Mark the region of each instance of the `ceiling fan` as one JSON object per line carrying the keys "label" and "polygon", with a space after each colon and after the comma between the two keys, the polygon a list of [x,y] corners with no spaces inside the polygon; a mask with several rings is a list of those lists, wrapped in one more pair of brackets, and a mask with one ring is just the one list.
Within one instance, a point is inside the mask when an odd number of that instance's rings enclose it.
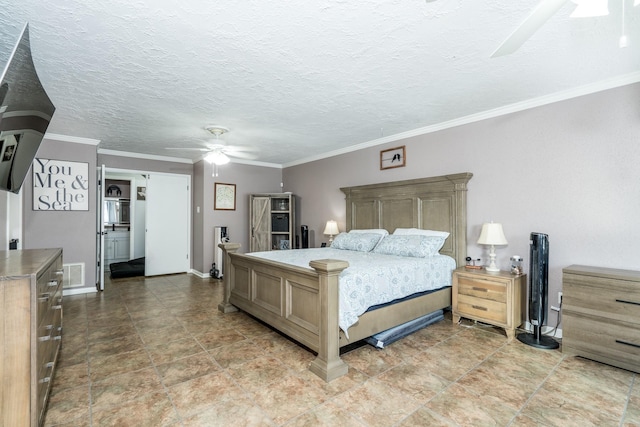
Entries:
{"label": "ceiling fan", "polygon": [[205,153],[204,160],[215,165],[223,165],[230,162],[230,157],[247,158],[253,157],[243,152],[249,150],[247,147],[229,146],[220,137],[229,131],[229,129],[225,127],[217,125],[209,125],[204,128],[215,136],[213,140],[204,142],[203,147],[196,148],[174,147],[167,147],[168,150],[188,150],[199,151]]}
{"label": "ceiling fan", "polygon": [[[507,55],[513,53],[523,44],[541,27],[562,7],[570,1],[577,4],[571,16],[575,18],[580,17],[591,17],[608,15],[608,0],[541,0],[538,4],[520,26],[515,29],[512,33],[491,55],[492,58]],[[640,0],[634,0],[634,6],[640,5]]]}

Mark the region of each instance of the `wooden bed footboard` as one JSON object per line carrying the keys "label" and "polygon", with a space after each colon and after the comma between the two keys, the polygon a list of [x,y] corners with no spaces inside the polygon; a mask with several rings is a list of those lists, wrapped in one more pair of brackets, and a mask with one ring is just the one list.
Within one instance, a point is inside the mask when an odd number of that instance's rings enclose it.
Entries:
{"label": "wooden bed footboard", "polygon": [[224,254],[224,298],[217,308],[222,312],[228,313],[239,309],[261,320],[317,353],[316,359],[311,363],[310,370],[327,382],[347,373],[349,367],[340,359],[340,348],[390,328],[451,305],[451,288],[447,287],[426,295],[391,305],[363,314],[355,325],[349,328],[349,338],[339,327],[339,275],[349,265],[346,261],[327,259],[311,261],[309,269],[302,268],[247,255],[236,253],[241,245],[234,243],[221,243],[220,247]]}
{"label": "wooden bed footboard", "polygon": [[338,319],[339,321],[339,291],[338,282],[339,274],[349,265],[345,261],[329,259],[315,260],[310,263],[311,269],[297,267],[259,258],[236,253],[241,245],[233,243],[223,243],[218,246],[224,251],[224,301],[217,307],[224,313],[240,309],[256,317],[317,353],[316,359],[311,363],[310,370],[328,382],[347,373],[348,367],[339,356],[340,345]]}

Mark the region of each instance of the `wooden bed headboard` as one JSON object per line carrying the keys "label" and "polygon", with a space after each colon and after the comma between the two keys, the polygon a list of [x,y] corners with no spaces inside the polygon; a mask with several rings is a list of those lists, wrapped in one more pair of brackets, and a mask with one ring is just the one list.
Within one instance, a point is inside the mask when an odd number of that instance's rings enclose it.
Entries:
{"label": "wooden bed headboard", "polygon": [[377,184],[340,188],[346,196],[346,223],[347,231],[354,229],[385,228],[390,234],[397,228],[415,228],[445,231],[451,233],[440,252],[454,258],[459,267],[465,264],[467,242],[466,237],[466,203],[467,183],[473,177],[472,173],[457,174]]}

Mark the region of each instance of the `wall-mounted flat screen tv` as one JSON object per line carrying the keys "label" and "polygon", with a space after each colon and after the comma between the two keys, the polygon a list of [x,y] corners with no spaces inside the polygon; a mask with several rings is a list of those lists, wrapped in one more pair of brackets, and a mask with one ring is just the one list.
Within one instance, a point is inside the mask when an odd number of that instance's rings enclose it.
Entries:
{"label": "wall-mounted flat screen tv", "polygon": [[54,106],[42,86],[35,69],[32,58],[29,37],[29,27],[26,23],[0,78],[0,190],[18,193],[40,145],[55,110]]}

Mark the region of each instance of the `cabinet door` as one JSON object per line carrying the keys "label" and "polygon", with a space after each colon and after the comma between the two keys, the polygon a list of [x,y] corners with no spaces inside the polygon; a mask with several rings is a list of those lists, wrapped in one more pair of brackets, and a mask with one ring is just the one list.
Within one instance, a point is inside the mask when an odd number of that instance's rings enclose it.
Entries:
{"label": "cabinet door", "polygon": [[266,251],[270,250],[270,230],[271,226],[270,215],[270,197],[254,196],[251,201],[251,243],[250,248],[251,252],[262,251]]}
{"label": "cabinet door", "polygon": [[130,244],[130,239],[126,238],[119,238],[115,240],[114,251],[114,258],[119,259],[124,259],[129,260]]}
{"label": "cabinet door", "polygon": [[115,238],[111,237],[105,237],[104,241],[105,247],[104,254],[105,252],[105,259],[111,259],[115,258]]}

